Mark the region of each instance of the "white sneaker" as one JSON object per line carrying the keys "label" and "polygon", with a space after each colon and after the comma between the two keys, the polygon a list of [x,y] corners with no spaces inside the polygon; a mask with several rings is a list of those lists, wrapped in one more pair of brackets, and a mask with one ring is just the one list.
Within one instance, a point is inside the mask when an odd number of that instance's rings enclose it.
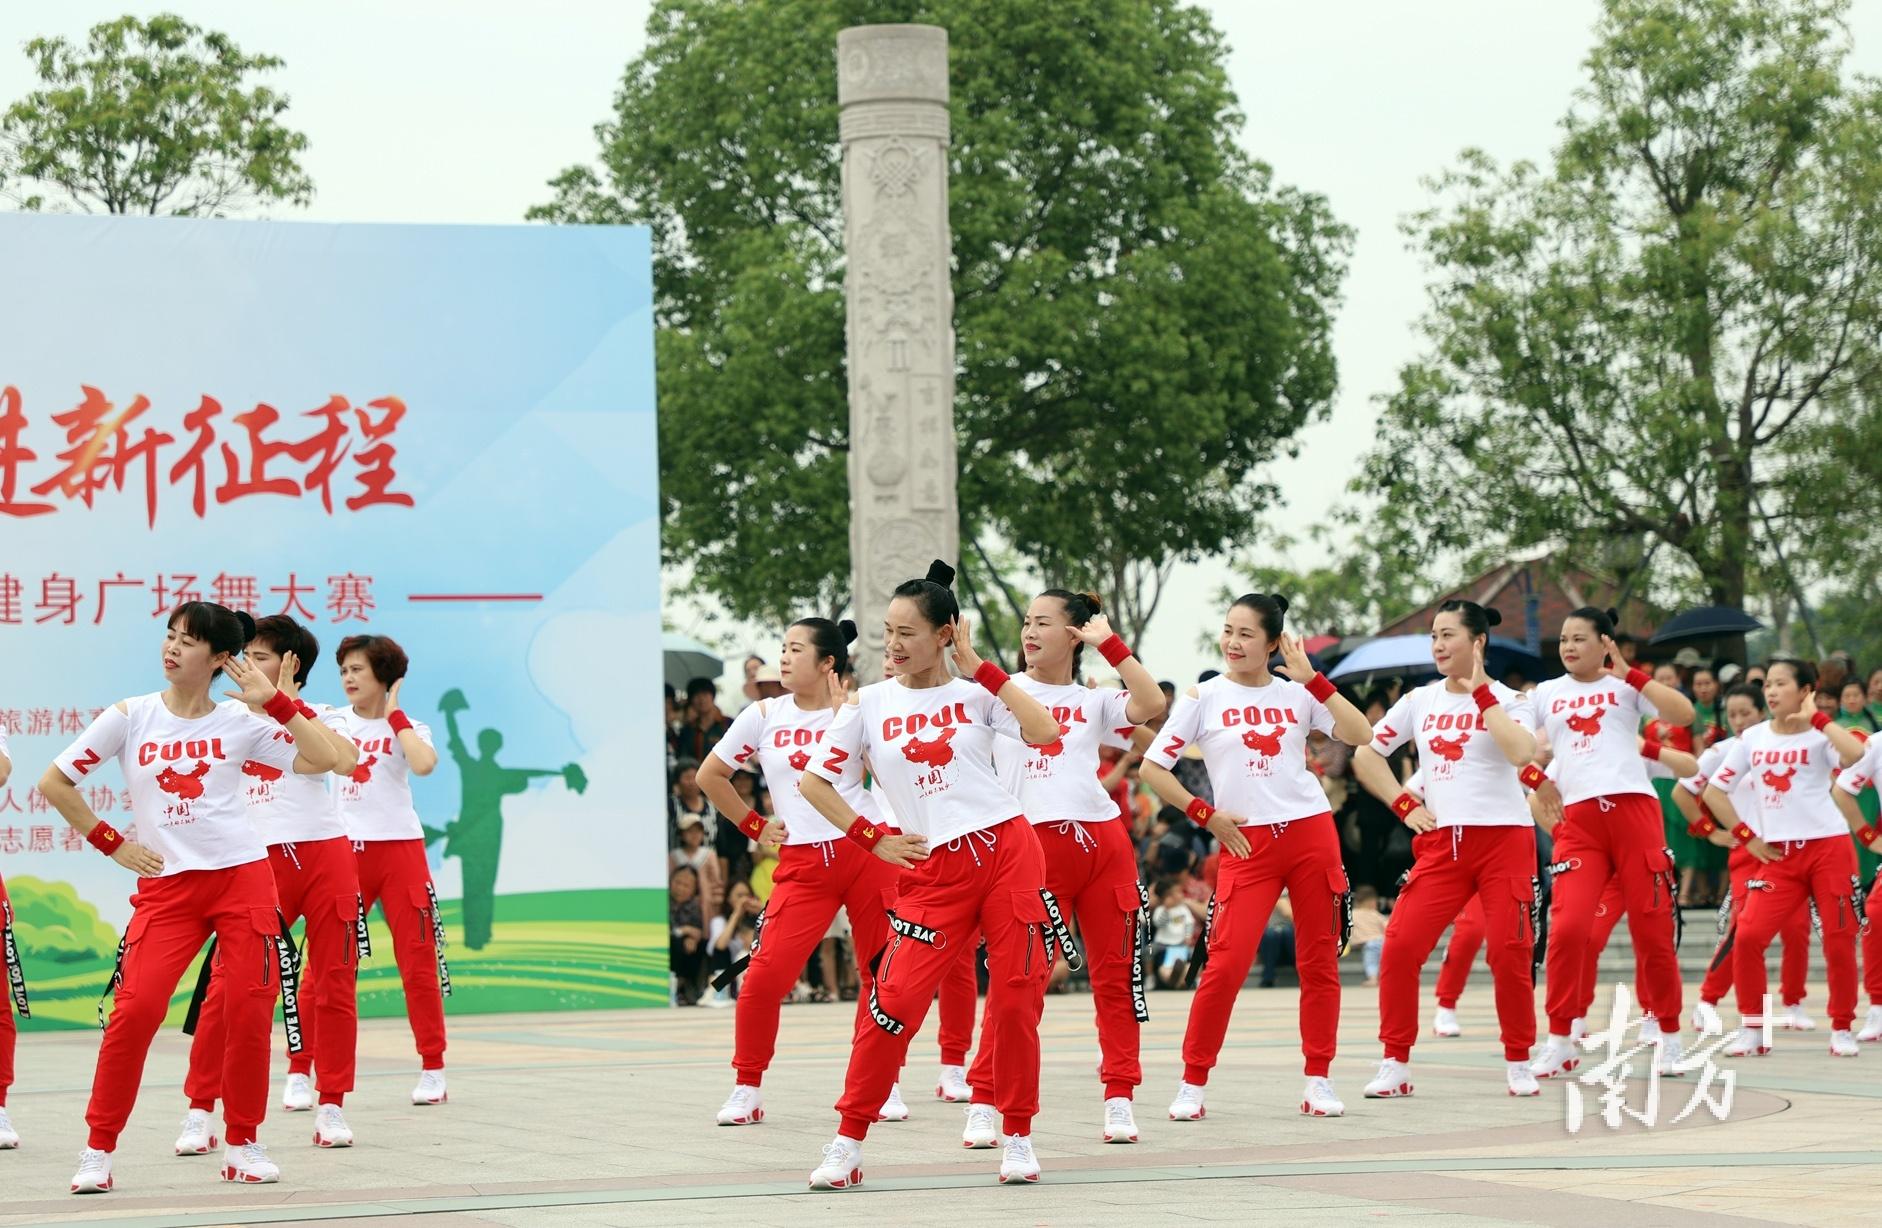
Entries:
{"label": "white sneaker", "polygon": [[1040,1165],[1033,1151],[1030,1137],[1014,1134],[1006,1137],[1005,1149],[998,1176],[1000,1184],[1016,1183],[1033,1183],[1038,1181],[1041,1173]]}
{"label": "white sneaker", "polygon": [[1301,1107],[1302,1114],[1317,1117],[1341,1117],[1344,1112],[1344,1105],[1336,1096],[1331,1079],[1327,1077],[1309,1077],[1306,1082]]}
{"label": "white sneaker", "polygon": [[414,1105],[435,1105],[445,1103],[448,1099],[445,1074],[442,1069],[428,1070],[421,1071],[421,1078],[412,1093],[411,1100]]}
{"label": "white sneaker", "polygon": [[1138,1141],[1138,1133],[1134,1118],[1132,1100],[1124,1097],[1110,1097],[1103,1102],[1105,1115],[1103,1141],[1107,1143],[1134,1143]]}
{"label": "white sneaker", "polygon": [[1871,1005],[1868,1009],[1862,1029],[1856,1034],[1856,1039],[1861,1042],[1868,1042],[1882,1040],[1882,1005]]}
{"label": "white sneaker", "polygon": [[738,1084],[717,1112],[717,1123],[721,1126],[733,1126],[755,1124],[762,1122],[764,1118],[761,1089],[756,1086]]}
{"label": "white sneaker", "polygon": [[1763,1036],[1760,1028],[1751,1026],[1741,1026],[1738,1034],[1724,1049],[1725,1055],[1731,1057],[1761,1056],[1770,1053],[1771,1047],[1763,1042]]}
{"label": "white sneaker", "polygon": [[1856,1057],[1860,1055],[1860,1047],[1855,1037],[1846,1029],[1832,1030],[1828,1051],[1834,1056],[1843,1057]]}
{"label": "white sneaker", "polygon": [[935,1095],[938,1100],[953,1103],[964,1103],[971,1100],[972,1089],[967,1080],[964,1066],[942,1064],[939,1069],[939,1074]]}
{"label": "white sneaker", "polygon": [[268,1157],[266,1147],[257,1141],[238,1146],[230,1145],[224,1147],[221,1176],[224,1181],[249,1184],[272,1183],[279,1181],[280,1171],[277,1165]]}
{"label": "white sneaker", "polygon": [[1656,1064],[1657,1073],[1663,1077],[1683,1077],[1685,1071],[1678,1067],[1683,1057],[1683,1046],[1678,1034],[1663,1034],[1660,1041]]}
{"label": "white sneaker", "polygon": [[1529,1063],[1525,1061],[1508,1061],[1506,1065],[1506,1075],[1508,1094],[1512,1096],[1527,1097],[1540,1095],[1540,1086],[1535,1076],[1531,1071]]}
{"label": "white sneaker", "polygon": [[1717,1034],[1723,1030],[1721,1021],[1714,1003],[1702,1001],[1694,1008],[1691,1026],[1701,1037]]}
{"label": "white sneaker", "polygon": [[1656,1017],[1647,1016],[1642,1019],[1639,1028],[1639,1037],[1642,1042],[1652,1042],[1660,1039],[1665,1035]]}
{"label": "white sneaker", "polygon": [[1784,1030],[1807,1031],[1816,1030],[1816,1023],[1801,1002],[1787,1006],[1777,1025]]}
{"label": "white sneaker", "polygon": [[1205,1090],[1203,1086],[1180,1082],[1178,1094],[1169,1109],[1169,1119],[1176,1121],[1193,1121],[1203,1119],[1205,1115],[1204,1098]]}
{"label": "white sneaker", "polygon": [[723,989],[716,989],[711,991],[697,1002],[699,1006],[707,1008],[722,1009],[734,1006],[736,1001],[729,988]]}
{"label": "white sneaker", "polygon": [[18,1134],[12,1125],[4,1107],[0,1107],[0,1150],[4,1150],[17,1148],[21,1140]]}
{"label": "white sneaker", "polygon": [[344,1117],[341,1106],[333,1104],[323,1104],[318,1107],[316,1118],[316,1128],[313,1138],[314,1145],[324,1148],[337,1148],[352,1147],[354,1140],[354,1135]]}
{"label": "white sneaker", "polygon": [[179,1156],[207,1155],[219,1143],[214,1134],[210,1115],[207,1111],[191,1108],[183,1119],[181,1132],[175,1144],[175,1154]]}
{"label": "white sneaker", "polygon": [[1462,1033],[1454,1008],[1437,1007],[1432,1032],[1439,1037],[1459,1037]]}
{"label": "white sneaker", "polygon": [[73,1194],[85,1194],[107,1192],[113,1188],[111,1169],[112,1153],[95,1149],[88,1148],[82,1151],[79,1167],[72,1179],[70,1189]]}
{"label": "white sneaker", "polygon": [[998,1113],[994,1106],[985,1104],[969,1104],[965,1111],[966,1124],[962,1134],[962,1146],[971,1149],[990,1149],[998,1144],[1000,1134]]}
{"label": "white sneaker", "polygon": [[823,1146],[823,1162],[810,1174],[809,1183],[810,1189],[841,1190],[862,1184],[862,1143],[839,1134],[832,1142]]}
{"label": "white sneaker", "polygon": [[909,1111],[899,1092],[899,1083],[892,1086],[888,1097],[878,1112],[877,1122],[906,1122],[909,1118]]}
{"label": "white sneaker", "polygon": [[1376,1077],[1363,1087],[1364,1098],[1394,1098],[1410,1096],[1414,1091],[1408,1064],[1388,1057],[1383,1059]]}
{"label": "white sneaker", "polygon": [[1529,1066],[1530,1073],[1539,1079],[1555,1078],[1572,1072],[1581,1062],[1572,1038],[1550,1034],[1542,1052]]}
{"label": "white sneaker", "polygon": [[291,1112],[312,1110],[315,1102],[315,1090],[310,1077],[305,1074],[290,1073],[287,1077],[284,1087],[282,1104],[284,1109]]}

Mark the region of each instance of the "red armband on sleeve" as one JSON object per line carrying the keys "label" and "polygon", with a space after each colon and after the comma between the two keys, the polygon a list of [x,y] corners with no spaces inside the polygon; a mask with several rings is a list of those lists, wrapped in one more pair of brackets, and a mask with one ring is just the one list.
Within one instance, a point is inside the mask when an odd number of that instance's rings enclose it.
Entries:
{"label": "red armband on sleeve", "polygon": [[768,821],[754,809],[748,811],[745,817],[738,822],[738,829],[753,841],[759,839]]}
{"label": "red armband on sleeve", "polygon": [[1534,763],[1527,763],[1519,771],[1519,782],[1529,790],[1533,791],[1546,781],[1547,777],[1543,769]]}
{"label": "red armband on sleeve", "polygon": [[1205,827],[1216,811],[1204,798],[1194,797],[1185,810],[1186,815],[1199,827]]}
{"label": "red armband on sleeve", "polygon": [[860,816],[847,828],[846,835],[866,849],[873,850],[886,833],[881,826],[865,816]]}
{"label": "red armband on sleeve", "polygon": [[1650,675],[1638,667],[1632,667],[1625,676],[1625,682],[1631,687],[1637,690],[1641,690],[1652,680]]}
{"label": "red armband on sleeve", "polygon": [[1416,796],[1407,791],[1403,791],[1391,802],[1391,808],[1394,814],[1403,821],[1421,804]]}
{"label": "red armband on sleeve", "polygon": [[1312,697],[1323,704],[1337,693],[1337,687],[1327,679],[1323,673],[1317,671],[1305,684],[1306,688]]}
{"label": "red armband on sleeve", "polygon": [[124,843],[122,835],[107,822],[100,820],[86,836],[87,842],[107,856],[111,856],[118,846]]}
{"label": "red armband on sleeve", "polygon": [[991,661],[983,661],[976,671],[973,680],[997,697],[1000,691],[1010,679],[1009,674]]}
{"label": "red armband on sleeve", "polygon": [[1641,751],[1641,756],[1649,761],[1658,762],[1664,749],[1663,743],[1652,737],[1648,737],[1644,741]]}
{"label": "red armband on sleeve", "polygon": [[1490,685],[1486,683],[1476,688],[1472,693],[1472,697],[1480,712],[1484,712],[1500,702]]}
{"label": "red armband on sleeve", "polygon": [[1732,830],[1732,835],[1741,842],[1747,842],[1756,838],[1756,834],[1742,819]]}
{"label": "red armband on sleeve", "polygon": [[1132,651],[1119,635],[1114,633],[1097,646],[1100,654],[1113,668],[1117,667],[1126,659],[1133,655]]}
{"label": "red armband on sleeve", "polygon": [[1832,722],[1832,716],[1820,710],[1812,715],[1810,723],[1813,730],[1821,731]]}
{"label": "red armband on sleeve", "polygon": [[1865,847],[1873,849],[1878,840],[1882,840],[1882,830],[1873,824],[1865,824],[1857,834],[1859,838]]}

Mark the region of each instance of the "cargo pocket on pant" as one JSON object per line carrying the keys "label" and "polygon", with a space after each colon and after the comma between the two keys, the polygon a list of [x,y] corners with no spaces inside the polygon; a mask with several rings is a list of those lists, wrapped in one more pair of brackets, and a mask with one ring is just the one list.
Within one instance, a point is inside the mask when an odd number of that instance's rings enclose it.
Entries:
{"label": "cargo pocket on pant", "polygon": [[452,996],[452,984],[444,951],[446,943],[443,923],[433,884],[428,879],[423,885],[411,887],[409,892],[412,905],[419,913],[422,926],[418,943],[413,944],[415,952],[429,951],[435,960],[437,978],[442,998]]}
{"label": "cargo pocket on pant", "polygon": [[1131,961],[1131,991],[1133,1010],[1138,1023],[1148,1022],[1147,1000],[1145,990],[1148,928],[1147,894],[1139,882],[1128,886],[1120,885],[1113,889],[1115,904],[1125,916],[1125,923],[1122,929],[1122,954]]}
{"label": "cargo pocket on pant", "polygon": [[[303,1047],[299,1009],[299,969],[294,949],[289,940],[285,920],[276,908],[253,907],[248,910],[250,923],[261,943],[263,955],[263,981],[258,993],[272,999],[276,984],[280,987],[284,1024],[289,1054],[299,1054]],[[230,971],[225,962],[224,975]]]}
{"label": "cargo pocket on pant", "polygon": [[1012,891],[1011,898],[1015,925],[1024,929],[1026,946],[1016,974],[1010,971],[1007,980],[1008,985],[1023,985],[1038,977],[1043,978],[1049,975],[1051,960],[1049,921],[1045,903],[1038,891]]}
{"label": "cargo pocket on pant", "polygon": [[107,1023],[106,1000],[112,1001],[114,1011],[121,1004],[130,1000],[130,995],[125,992],[125,968],[144,938],[149,925],[148,916],[134,912],[121,939],[115,956],[113,971],[97,1004],[97,1015],[100,1028],[104,1030]]}
{"label": "cargo pocket on pant", "polygon": [[1351,935],[1353,919],[1353,897],[1348,880],[1343,868],[1330,868],[1325,872],[1334,907],[1333,925],[1336,941],[1336,953],[1342,956],[1345,952]]}
{"label": "cargo pocket on pant", "polygon": [[1683,918],[1678,901],[1678,875],[1671,849],[1648,850],[1643,855],[1646,873],[1652,877],[1651,912],[1657,914],[1664,909],[1670,920],[1674,949],[1676,953],[1683,935]]}
{"label": "cargo pocket on pant", "polygon": [[335,896],[336,914],[345,935],[346,946],[342,952],[342,966],[354,966],[372,954],[363,900],[356,894]]}
{"label": "cargo pocket on pant", "polygon": [[1515,921],[1508,931],[1504,940],[1507,945],[1530,949],[1535,941],[1538,922],[1538,906],[1535,887],[1532,880],[1518,879],[1508,879],[1500,889],[1508,891],[1515,904]]}

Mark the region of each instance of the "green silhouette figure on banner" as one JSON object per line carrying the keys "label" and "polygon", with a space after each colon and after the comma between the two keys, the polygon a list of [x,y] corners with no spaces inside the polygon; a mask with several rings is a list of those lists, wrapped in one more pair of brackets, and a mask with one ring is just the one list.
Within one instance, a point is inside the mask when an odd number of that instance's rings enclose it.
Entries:
{"label": "green silhouette figure on banner", "polygon": [[485,728],[478,736],[479,755],[470,754],[460,734],[455,717],[470,706],[461,690],[452,688],[438,701],[446,722],[448,750],[460,773],[461,801],[458,820],[447,824],[441,833],[426,828],[427,841],[440,836],[446,841],[444,855],[460,858],[463,884],[462,919],[464,946],[479,951],[491,941],[497,876],[502,842],[502,798],[526,792],[533,778],[560,776],[574,793],[584,792],[588,782],[579,764],[570,763],[559,769],[520,769],[501,766],[495,760],[504,742],[500,731]]}

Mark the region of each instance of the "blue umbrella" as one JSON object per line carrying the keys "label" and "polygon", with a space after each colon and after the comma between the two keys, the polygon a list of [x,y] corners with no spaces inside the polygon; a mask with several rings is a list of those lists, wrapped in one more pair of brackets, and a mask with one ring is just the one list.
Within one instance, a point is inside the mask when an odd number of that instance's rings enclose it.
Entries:
{"label": "blue umbrella", "polygon": [[[1331,680],[1362,683],[1393,676],[1412,678],[1436,676],[1437,670],[1432,660],[1429,635],[1408,634],[1372,639],[1347,655],[1328,676]],[[1519,642],[1493,634],[1489,637],[1485,668],[1492,677],[1499,677],[1513,669],[1524,672],[1526,676],[1539,678],[1543,671],[1542,659]]]}

